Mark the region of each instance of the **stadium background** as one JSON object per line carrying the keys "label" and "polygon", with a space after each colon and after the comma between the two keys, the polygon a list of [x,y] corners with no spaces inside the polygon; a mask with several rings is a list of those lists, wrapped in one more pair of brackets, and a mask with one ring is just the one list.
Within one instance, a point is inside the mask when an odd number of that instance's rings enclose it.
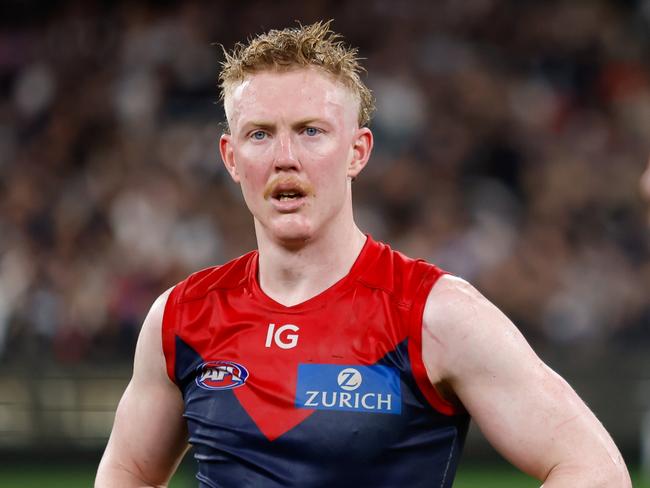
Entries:
{"label": "stadium background", "polygon": [[[372,124],[377,144],[372,161],[354,186],[359,225],[407,254],[425,258],[473,282],[515,321],[543,359],[570,381],[612,433],[637,477],[650,446],[642,447],[643,417],[650,408],[650,269],[646,218],[637,183],[650,149],[650,1],[520,1],[514,0],[242,2],[204,1],[166,2],[40,2],[15,0],[0,5],[0,486],[88,486],[108,435],[115,405],[130,373],[132,353],[141,322],[154,297],[191,271],[235,257],[255,246],[251,220],[239,194],[221,166],[216,149],[223,116],[215,88],[221,49],[266,29],[333,18],[333,28],[360,49],[379,108]],[[472,431],[457,486],[535,486],[512,473],[476,431]],[[193,486],[189,457],[173,486]]]}

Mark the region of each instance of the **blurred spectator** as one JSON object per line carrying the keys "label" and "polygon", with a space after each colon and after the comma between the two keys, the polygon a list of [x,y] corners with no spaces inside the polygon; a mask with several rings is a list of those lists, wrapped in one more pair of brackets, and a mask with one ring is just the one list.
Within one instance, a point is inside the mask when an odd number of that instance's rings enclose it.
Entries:
{"label": "blurred spectator", "polygon": [[648,236],[642,232],[644,212],[636,190],[650,142],[650,2],[517,2],[513,0],[402,2],[398,12],[392,2],[373,0],[362,9],[325,2],[275,4],[272,10],[255,1],[235,5],[201,1],[109,5],[104,2],[62,3],[32,16],[28,5],[5,17],[0,32],[0,360],[51,359],[64,362],[130,359],[142,318],[155,296],[192,271],[227,260],[254,247],[252,227],[238,190],[225,176],[216,150],[223,116],[217,101],[216,77],[221,52],[215,47],[275,26],[332,18],[372,67],[368,82],[379,100],[373,127],[378,143],[370,165],[354,185],[359,221],[375,236],[412,255],[419,255],[473,281],[508,313],[532,340],[571,344],[603,344],[615,338],[650,341],[650,273],[648,269]]}

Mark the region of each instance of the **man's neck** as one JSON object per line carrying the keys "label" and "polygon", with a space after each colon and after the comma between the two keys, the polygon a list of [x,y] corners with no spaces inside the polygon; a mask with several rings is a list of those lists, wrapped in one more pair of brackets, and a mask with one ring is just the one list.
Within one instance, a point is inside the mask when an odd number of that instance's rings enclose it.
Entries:
{"label": "man's neck", "polygon": [[340,280],[349,272],[365,244],[366,236],[353,224],[345,232],[329,233],[313,240],[298,249],[290,249],[272,241],[262,239],[258,240],[259,250],[259,282],[262,289],[269,297],[286,306],[292,306],[306,301],[322,292]]}

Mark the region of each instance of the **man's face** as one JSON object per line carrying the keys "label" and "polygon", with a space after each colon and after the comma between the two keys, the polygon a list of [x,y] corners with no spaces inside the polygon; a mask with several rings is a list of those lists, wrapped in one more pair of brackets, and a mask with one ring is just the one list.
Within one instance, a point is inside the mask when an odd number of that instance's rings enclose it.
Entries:
{"label": "man's face", "polygon": [[220,143],[221,156],[234,181],[240,184],[246,202],[255,219],[257,233],[264,232],[273,240],[298,244],[306,241],[328,227],[345,224],[347,218],[351,219],[351,181],[361,170],[366,163],[372,147],[372,135],[368,128],[359,128],[357,120],[359,103],[350,90],[326,73],[314,68],[302,68],[283,72],[260,72],[246,78],[244,82],[231,88],[226,94],[225,105],[231,133],[222,136]]}
{"label": "man's face", "polygon": [[[641,192],[643,196],[646,200],[649,206],[650,204],[650,159],[649,157],[647,164],[646,170],[644,172],[641,177],[640,184]],[[650,209],[648,212],[648,223],[650,226]]]}

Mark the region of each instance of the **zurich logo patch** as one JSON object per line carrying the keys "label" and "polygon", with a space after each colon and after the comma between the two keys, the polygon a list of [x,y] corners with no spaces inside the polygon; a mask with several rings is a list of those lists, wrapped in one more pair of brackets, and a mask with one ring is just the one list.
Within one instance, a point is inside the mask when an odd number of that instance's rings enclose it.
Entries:
{"label": "zurich logo patch", "polygon": [[242,386],[246,381],[249,375],[247,369],[243,366],[237,363],[229,361],[210,361],[202,364],[197,368],[196,383],[200,388],[211,390],[218,390],[231,389]]}
{"label": "zurich logo patch", "polygon": [[334,410],[397,414],[401,414],[401,387],[399,371],[395,368],[381,365],[368,366],[320,364],[299,364],[295,405],[299,408],[323,410]]}

